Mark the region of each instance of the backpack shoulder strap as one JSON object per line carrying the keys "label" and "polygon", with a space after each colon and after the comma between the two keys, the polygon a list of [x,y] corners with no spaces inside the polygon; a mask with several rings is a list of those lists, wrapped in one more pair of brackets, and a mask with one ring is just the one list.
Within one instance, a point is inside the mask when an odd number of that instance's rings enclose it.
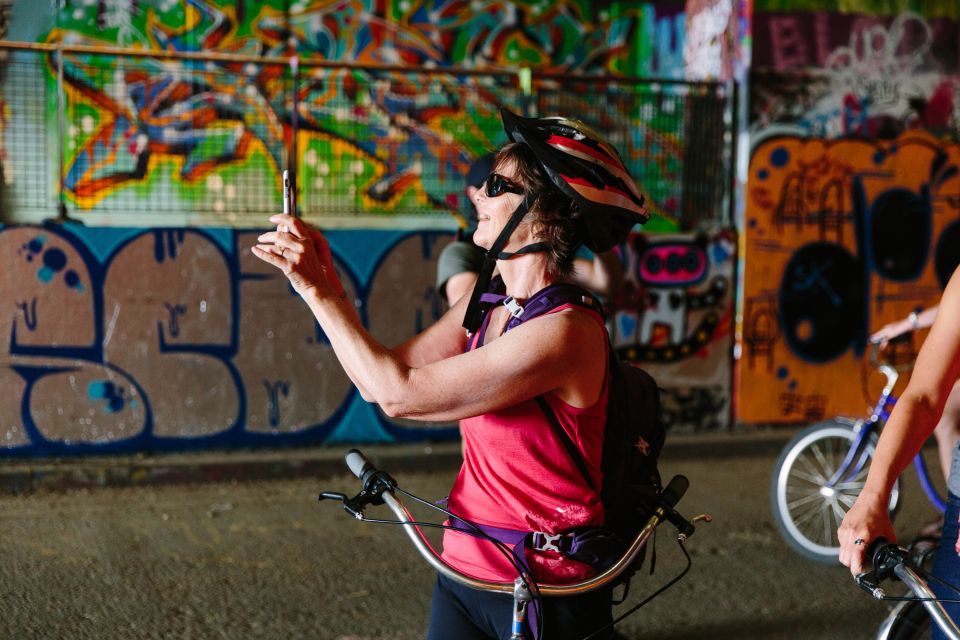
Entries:
{"label": "backpack shoulder strap", "polygon": [[563,305],[572,304],[597,311],[603,317],[603,308],[598,299],[585,289],[576,285],[565,283],[558,283],[544,288],[531,296],[522,307],[508,297],[504,302],[511,311],[512,316],[507,325],[506,330],[510,330],[529,320],[543,315]]}
{"label": "backpack shoulder strap", "polygon": [[[543,315],[563,305],[572,304],[595,310],[603,317],[603,308],[598,299],[585,289],[576,285],[565,283],[558,283],[544,288],[529,298],[524,306],[519,305],[511,298],[500,295],[500,300],[509,309],[513,317],[508,321],[505,332],[527,321]],[[536,396],[536,401],[558,439],[563,445],[589,488],[593,491],[597,491],[589,472],[583,455],[563,428],[555,414],[543,396]]]}
{"label": "backpack shoulder strap", "polygon": [[536,397],[535,400],[544,414],[558,439],[564,446],[589,488],[596,492],[597,490],[591,478],[583,456],[581,452],[560,424],[555,414],[545,399],[542,395]]}

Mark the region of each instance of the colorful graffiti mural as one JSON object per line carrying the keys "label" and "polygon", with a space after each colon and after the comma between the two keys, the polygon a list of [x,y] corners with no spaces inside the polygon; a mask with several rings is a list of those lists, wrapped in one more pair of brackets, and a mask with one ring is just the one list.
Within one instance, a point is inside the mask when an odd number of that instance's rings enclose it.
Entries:
{"label": "colorful graffiti mural", "polygon": [[[6,392],[0,399],[0,455],[54,455],[336,441],[385,441],[453,437],[453,426],[391,419],[359,398],[309,311],[281,277],[249,252],[259,232],[253,230],[129,229],[15,226],[0,229],[0,251],[9,267],[0,281],[0,331],[5,347],[0,374]],[[625,250],[632,293],[625,295],[612,322],[616,351],[648,368],[665,390],[665,418],[673,430],[715,429],[728,424],[731,297],[735,242],[728,233],[711,236],[634,236]],[[435,289],[436,259],[451,236],[445,232],[333,231],[329,235],[340,274],[373,336],[387,344],[398,344],[435,321],[445,310]]]}
{"label": "colorful graffiti mural", "polygon": [[730,360],[732,343],[733,293],[736,259],[736,237],[731,231],[721,231],[710,234],[633,234],[625,247],[627,289],[613,307],[616,311],[611,322],[611,336],[617,355],[629,361],[636,362],[651,373],[663,390],[663,420],[673,430],[714,430],[730,424],[732,387]]}
{"label": "colorful graffiti mural", "polygon": [[754,52],[751,109],[752,130],[756,133],[775,131],[807,134],[824,138],[852,135],[891,139],[904,130],[917,129],[953,136],[960,125],[960,88],[956,76],[960,67],[960,53],[957,48],[960,25],[956,19],[928,17],[909,12],[889,17],[852,14],[794,13],[758,13],[754,20]]}
{"label": "colorful graffiti mural", "polygon": [[[521,94],[513,75],[483,77],[310,67],[306,62],[295,71],[283,65],[174,59],[158,60],[72,54],[65,57],[66,119],[63,189],[68,207],[78,211],[130,212],[140,210],[201,213],[211,216],[259,215],[278,199],[279,172],[289,164],[287,153],[294,146],[303,209],[323,215],[457,214],[464,205],[461,180],[472,158],[506,141],[497,116],[501,104],[518,111],[535,106],[539,83],[532,99]],[[59,3],[52,23],[39,30],[41,40],[72,45],[103,45],[185,53],[215,52],[357,63],[407,65],[411,70],[486,67],[516,70],[520,65],[544,72],[683,78],[684,4],[678,0],[645,3],[613,2],[598,8],[582,0],[488,3],[481,12],[463,3],[444,0],[407,6],[362,0],[342,3],[305,3],[190,0],[183,2]],[[662,169],[677,159],[672,147],[682,138],[684,119],[649,118],[649,110],[665,99],[662,95],[634,97],[635,108],[624,109],[612,132],[641,131],[639,136],[623,136],[625,154],[634,174],[645,176],[661,228],[672,229],[683,191],[682,176]],[[602,129],[611,105],[582,100],[563,107]],[[47,94],[56,93],[57,61],[51,56],[46,67]],[[55,114],[36,104],[48,127],[56,128]],[[7,80],[9,87],[31,78],[26,68]],[[656,138],[673,142],[660,147],[648,143]],[[620,87],[620,99],[633,93]]]}
{"label": "colorful graffiti mural", "polygon": [[734,37],[731,31],[737,24],[735,12],[736,4],[731,0],[689,0],[687,4],[688,22],[686,27],[687,35],[684,54],[685,70],[685,77],[694,80],[728,80],[733,77],[734,55],[732,44]]}
{"label": "colorful graffiti mural", "polygon": [[865,351],[868,335],[885,324],[937,300],[942,287],[960,261],[960,144],[943,144],[927,132],[907,132],[891,141],[839,140],[781,137],[766,140],[754,150],[750,161],[744,245],[744,306],[737,395],[738,417],[747,422],[810,422],[833,414],[861,414],[879,379],[872,375]]}

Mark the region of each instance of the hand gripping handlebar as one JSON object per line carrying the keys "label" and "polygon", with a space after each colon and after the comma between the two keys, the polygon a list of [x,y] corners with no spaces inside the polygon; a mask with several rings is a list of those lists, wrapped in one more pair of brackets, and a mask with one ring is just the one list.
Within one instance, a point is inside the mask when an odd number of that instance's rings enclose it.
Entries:
{"label": "hand gripping handlebar", "polygon": [[960,640],[960,630],[948,615],[923,577],[912,564],[907,550],[883,538],[878,538],[869,545],[866,557],[872,561],[871,570],[854,576],[857,585],[878,599],[886,599],[886,594],[879,584],[882,580],[893,577],[898,578],[911,589],[922,602],[927,611],[946,636],[952,640]]}

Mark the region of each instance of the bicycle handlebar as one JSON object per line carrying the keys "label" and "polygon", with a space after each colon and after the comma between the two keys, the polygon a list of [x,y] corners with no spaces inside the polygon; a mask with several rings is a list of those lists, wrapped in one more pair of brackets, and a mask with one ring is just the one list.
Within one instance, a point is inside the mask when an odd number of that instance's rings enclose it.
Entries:
{"label": "bicycle handlebar", "polygon": [[912,332],[908,332],[883,341],[869,340],[870,349],[868,358],[872,367],[881,370],[886,367],[895,372],[907,371],[912,369],[914,365],[914,361],[912,357],[906,362],[887,361],[881,362],[879,357],[880,353],[885,347],[910,343],[912,339]]}
{"label": "bicycle handlebar", "polygon": [[[411,514],[393,492],[398,485],[388,474],[375,468],[359,450],[352,449],[344,456],[349,469],[364,484],[361,492],[353,498],[347,498],[344,494],[322,493],[319,499],[340,499],[346,511],[358,519],[363,519],[362,508],[368,504],[386,504],[398,519],[417,550],[432,567],[447,578],[470,588],[494,592],[514,593],[517,584],[482,580],[464,573],[446,563],[416,524]],[[661,494],[659,504],[623,554],[611,567],[591,578],[579,582],[567,584],[539,584],[538,589],[540,594],[550,596],[571,596],[594,590],[611,582],[631,565],[658,525],[667,519],[677,527],[683,540],[691,535],[696,527],[673,509],[685,493],[690,483],[684,476],[678,475],[671,480]]]}
{"label": "bicycle handlebar", "polygon": [[892,576],[900,579],[919,598],[933,620],[950,640],[960,640],[960,629],[948,615],[923,577],[911,563],[908,550],[879,537],[868,546],[867,557],[871,559],[873,565],[871,570],[855,576],[856,583],[863,589],[871,593],[875,598],[883,599],[886,595],[877,583]]}

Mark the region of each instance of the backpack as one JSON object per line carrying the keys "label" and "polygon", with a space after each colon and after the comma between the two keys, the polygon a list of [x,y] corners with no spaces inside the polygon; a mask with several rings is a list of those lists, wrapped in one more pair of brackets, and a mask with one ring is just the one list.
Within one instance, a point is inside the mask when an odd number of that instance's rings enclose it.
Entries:
{"label": "backpack", "polygon": [[[605,514],[605,529],[613,534],[613,540],[604,540],[581,557],[571,554],[567,555],[604,569],[617,560],[656,507],[662,486],[657,462],[665,441],[665,428],[660,418],[660,390],[648,372],[616,358],[608,337],[609,382],[607,412],[602,458],[603,484],[599,491]],[[489,321],[489,309],[496,303],[503,303],[513,315],[505,327],[507,331],[565,304],[574,304],[598,311],[603,318],[603,307],[594,296],[581,287],[568,284],[554,284],[535,294],[522,307],[510,298],[495,292],[504,290],[502,281],[498,278],[492,282],[491,291],[481,297],[481,302],[487,304],[479,331],[481,340]],[[581,452],[563,429],[543,396],[537,396],[536,401],[588,485],[595,490]],[[633,565],[621,575],[620,581],[627,581],[643,562],[645,555],[639,554]],[[592,532],[585,532],[593,540]],[[577,547],[591,546],[578,543]]]}

